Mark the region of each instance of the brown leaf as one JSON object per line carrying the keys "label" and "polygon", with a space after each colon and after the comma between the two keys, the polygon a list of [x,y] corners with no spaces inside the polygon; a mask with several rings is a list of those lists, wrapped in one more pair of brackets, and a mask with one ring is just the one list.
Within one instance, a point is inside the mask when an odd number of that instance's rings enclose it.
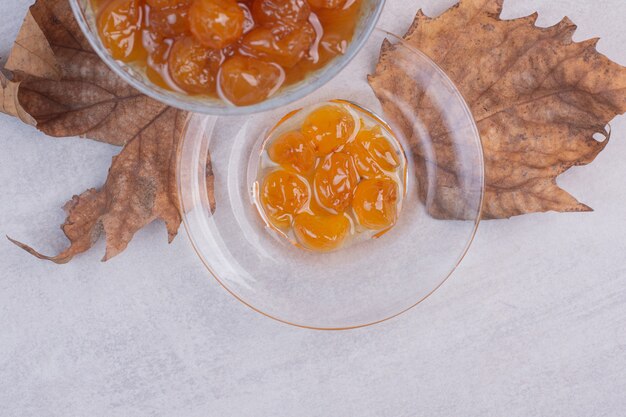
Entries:
{"label": "brown leaf", "polygon": [[53,51],[45,35],[29,11],[24,19],[11,53],[4,68],[18,74],[22,74],[41,78],[58,80],[62,78],[62,73]]}
{"label": "brown leaf", "polygon": [[[119,155],[114,158],[106,181],[102,189],[91,189],[73,198],[64,206],[67,216],[62,228],[71,245],[57,256],[44,256],[29,246],[9,238],[15,244],[38,258],[60,263],[69,262],[75,255],[89,250],[104,232],[106,236],[106,253],[103,260],[107,260],[124,250],[136,232],[158,218],[165,222],[170,242],[176,235],[181,222],[176,181],[176,160],[177,150],[188,116],[187,112],[174,109],[140,94],[128,86],[104,65],[90,48],[74,20],[67,1],[38,0],[30,9],[8,62],[19,82],[12,82],[2,76],[2,111],[26,120],[29,116],[40,130],[52,136],[71,136],[80,135],[112,144],[125,145]],[[213,203],[212,172],[209,166],[208,191]]]}
{"label": "brown leaf", "polygon": [[37,124],[33,117],[25,111],[19,102],[18,97],[18,92],[20,83],[18,82],[9,81],[0,71],[0,112],[16,117],[17,117],[25,123],[33,125]]}
{"label": "brown leaf", "polygon": [[[526,213],[549,211],[590,211],[589,207],[579,202],[556,184],[556,177],[573,166],[589,164],[607,144],[610,134],[605,125],[616,116],[626,112],[626,69],[597,52],[595,39],[578,43],[571,39],[576,26],[567,18],[551,28],[539,28],[534,25],[537,15],[511,20],[501,20],[502,0],[463,0],[438,18],[428,18],[420,10],[405,37],[407,42],[430,56],[448,75],[461,91],[472,111],[481,135],[484,150],[486,183],[483,218],[505,218]],[[397,76],[389,65],[397,51],[395,47],[387,45],[383,48],[376,72],[370,79],[372,87],[383,104],[386,115],[399,124],[407,136],[412,134],[411,126],[401,118],[400,110],[381,93],[385,90],[401,95],[421,112],[422,97],[396,80]],[[449,176],[451,144],[445,132],[436,132],[439,136],[437,176],[445,179],[437,187],[451,187],[458,180]],[[457,218],[459,199],[454,193],[435,192],[435,203],[429,208],[432,215],[439,218]],[[417,149],[418,174],[427,160]],[[593,134],[601,134],[606,140],[596,141]],[[422,117],[438,117],[425,111]],[[418,181],[427,181],[426,176],[418,175]]]}
{"label": "brown leaf", "polygon": [[64,208],[69,216],[61,227],[72,244],[57,256],[46,256],[25,245],[10,239],[11,241],[35,256],[58,263],[66,263],[76,254],[84,252],[93,246],[103,232],[106,236],[106,253],[103,259],[105,261],[115,256],[124,250],[136,232],[158,218],[166,223],[170,243],[176,235],[181,222],[176,182],[176,149],[186,122],[187,113],[171,108],[166,108],[149,126],[126,145],[120,154],[114,158],[104,187],[100,190],[90,189],[79,196],[75,196]]}
{"label": "brown leaf", "polygon": [[18,91],[18,99],[23,109],[35,119],[37,128],[48,135],[60,137],[69,136],[81,136],[116,145],[123,145],[138,135],[166,109],[166,105],[141,94],[113,73],[90,47],[74,18],[68,1],[52,0],[38,0],[29,10],[6,65],[21,81]]}
{"label": "brown leaf", "polygon": [[75,196],[63,206],[67,214],[66,222],[62,225],[62,229],[71,243],[70,247],[59,254],[55,256],[45,256],[30,247],[7,236],[10,241],[39,259],[49,260],[61,264],[69,262],[76,254],[84,252],[91,248],[99,238],[103,229],[101,218],[106,206],[106,198],[105,194],[94,189],[89,189],[79,196]]}

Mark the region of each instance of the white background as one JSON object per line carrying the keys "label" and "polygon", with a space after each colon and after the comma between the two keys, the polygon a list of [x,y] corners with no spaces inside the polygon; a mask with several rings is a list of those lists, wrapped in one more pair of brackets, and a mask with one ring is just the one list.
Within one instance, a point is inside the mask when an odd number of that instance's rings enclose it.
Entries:
{"label": "white background", "polygon": [[[104,251],[103,242],[65,266],[39,261],[0,238],[0,416],[80,416],[218,416],[222,417],[307,416],[409,417],[418,416],[625,416],[626,410],[626,116],[613,121],[613,140],[592,165],[570,170],[558,182],[597,211],[584,214],[539,214],[482,223],[468,256],[451,279],[426,302],[394,320],[369,328],[344,332],[320,332],[289,327],[258,315],[232,298],[210,278],[193,251],[183,231],[172,245],[167,246],[164,226],[158,222],[139,232],[126,251],[106,264],[98,262]],[[0,232],[33,244],[47,253],[55,253],[67,244],[58,226],[65,218],[60,206],[75,193],[103,183],[111,158],[120,149],[88,140],[51,138],[0,114]],[[503,17],[512,18],[540,11],[539,26],[552,25],[568,14],[579,26],[575,40],[601,36],[597,49],[626,66],[625,0],[506,0]],[[381,25],[401,33],[409,25],[412,11],[422,7],[429,16],[443,12],[455,0],[389,0]],[[2,0],[0,18],[0,54],[5,60],[30,0]]]}

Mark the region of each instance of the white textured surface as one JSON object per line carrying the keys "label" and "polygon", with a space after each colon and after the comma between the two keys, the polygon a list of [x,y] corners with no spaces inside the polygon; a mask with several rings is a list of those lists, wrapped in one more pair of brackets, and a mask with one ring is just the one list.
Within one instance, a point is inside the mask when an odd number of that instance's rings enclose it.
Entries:
{"label": "white textured surface", "polygon": [[[626,412],[626,192],[626,117],[613,122],[613,141],[592,165],[570,170],[558,182],[597,210],[587,214],[540,214],[482,224],[471,252],[451,280],[419,307],[383,325],[347,332],[320,332],[293,328],[264,318],[235,301],[212,280],[196,258],[184,234],[168,247],[164,227],[155,223],[138,234],[126,252],[105,265],[98,262],[103,253],[103,243],[64,267],[37,260],[0,239],[0,417],[146,416],[289,416],[394,416],[623,416]],[[71,194],[102,183],[115,148],[86,140],[49,138],[0,114],[0,231],[54,253],[66,244],[58,227],[64,216],[59,208]],[[552,25],[568,14],[579,26],[575,40],[601,35],[599,50],[624,66],[626,62],[626,3],[622,0],[506,0],[504,16],[510,18],[540,11],[539,26]],[[5,59],[29,0],[2,0],[0,19],[0,55]],[[384,25],[399,31],[408,25],[412,16],[396,11],[401,0],[389,0]],[[405,0],[432,15],[442,12],[454,0]]]}

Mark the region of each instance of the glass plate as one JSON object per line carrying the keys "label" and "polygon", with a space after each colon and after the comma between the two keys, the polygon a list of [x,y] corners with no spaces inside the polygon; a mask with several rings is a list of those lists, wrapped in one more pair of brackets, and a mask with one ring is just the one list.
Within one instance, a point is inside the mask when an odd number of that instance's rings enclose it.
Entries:
{"label": "glass plate", "polygon": [[[470,110],[459,92],[444,72],[425,55],[407,44],[400,37],[376,28],[363,49],[336,78],[310,95],[288,106],[243,117],[191,116],[180,148],[178,180],[185,227],[195,249],[212,275],[237,299],[264,315],[289,324],[316,329],[344,329],[365,326],[391,318],[411,308],[426,298],[450,276],[466,253],[472,241],[480,219],[484,187],[484,171],[481,141]],[[352,101],[378,114],[388,123],[404,149],[408,159],[407,192],[397,225],[379,239],[373,239],[330,253],[316,253],[297,248],[268,229],[255,207],[253,190],[262,143],[268,131],[286,114],[297,109],[333,99]],[[387,43],[385,65],[395,73],[378,91],[384,107],[368,82],[368,75],[375,73],[383,42]]]}

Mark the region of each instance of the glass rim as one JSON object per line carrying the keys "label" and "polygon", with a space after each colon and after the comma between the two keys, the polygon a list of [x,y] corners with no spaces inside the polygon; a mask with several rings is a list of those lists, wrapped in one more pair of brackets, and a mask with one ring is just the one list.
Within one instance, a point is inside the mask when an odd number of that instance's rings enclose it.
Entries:
{"label": "glass rim", "polygon": [[[193,117],[202,117],[205,122],[211,121],[215,122],[219,117],[208,115],[190,115],[183,131],[183,139],[177,151],[177,179],[179,198],[181,205],[181,215],[187,236],[194,250],[209,272],[218,283],[237,300],[258,313],[273,320],[289,325],[301,328],[325,331],[335,331],[356,329],[370,326],[390,320],[401,315],[414,308],[428,298],[446,282],[457,269],[467,254],[474,240],[483,214],[485,191],[485,172],[483,147],[478,128],[472,112],[463,95],[443,69],[423,52],[407,43],[403,38],[377,26],[375,30],[396,41],[400,42],[407,48],[415,53],[436,71],[451,90],[456,95],[471,123],[470,127],[474,132],[476,140],[476,149],[478,153],[480,164],[480,198],[475,218],[467,221],[473,222],[472,230],[458,258],[449,271],[434,288],[411,305],[386,317],[373,321],[356,325],[332,327],[321,327],[297,323],[266,312],[243,299],[221,279],[201,253],[195,240],[190,221],[186,213],[184,199],[182,193],[186,170],[194,169],[189,166],[182,166],[184,144],[189,141],[187,133]],[[194,159],[198,158],[199,145],[203,141],[198,141],[191,146],[195,146]]]}
{"label": "glass rim", "polygon": [[94,51],[100,58],[115,74],[123,79],[129,85],[145,95],[171,107],[190,112],[214,116],[242,116],[272,110],[289,104],[309,95],[329,82],[345,68],[360,51],[367,42],[371,34],[375,29],[383,10],[386,0],[376,0],[376,5],[369,23],[365,27],[360,37],[351,42],[352,48],[347,54],[337,57],[326,65],[320,77],[316,77],[310,82],[305,83],[299,88],[285,94],[275,96],[256,104],[247,106],[238,106],[228,105],[221,107],[190,102],[179,99],[174,95],[162,92],[141,81],[134,77],[119,64],[110,54],[103,45],[99,37],[90,28],[88,21],[80,4],[81,0],[68,0],[75,18],[83,34]]}

